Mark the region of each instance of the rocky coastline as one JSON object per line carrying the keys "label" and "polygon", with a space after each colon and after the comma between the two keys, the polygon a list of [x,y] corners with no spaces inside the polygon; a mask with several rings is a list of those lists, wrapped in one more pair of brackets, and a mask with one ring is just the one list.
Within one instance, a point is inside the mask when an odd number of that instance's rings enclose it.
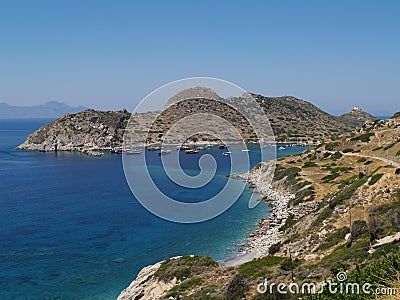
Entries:
{"label": "rocky coastline", "polygon": [[270,209],[267,213],[267,217],[258,220],[257,225],[259,228],[250,234],[239,250],[239,254],[236,258],[230,259],[220,264],[228,266],[238,265],[250,260],[264,256],[269,254],[270,247],[281,242],[284,232],[280,230],[290,216],[296,221],[305,215],[315,210],[318,206],[318,202],[301,203],[295,206],[289,206],[290,201],[294,199],[295,195],[276,183],[271,181],[275,169],[273,161],[261,163],[255,168],[244,174],[235,174],[230,177],[244,181],[249,184],[253,191],[261,196],[263,201],[268,202]]}

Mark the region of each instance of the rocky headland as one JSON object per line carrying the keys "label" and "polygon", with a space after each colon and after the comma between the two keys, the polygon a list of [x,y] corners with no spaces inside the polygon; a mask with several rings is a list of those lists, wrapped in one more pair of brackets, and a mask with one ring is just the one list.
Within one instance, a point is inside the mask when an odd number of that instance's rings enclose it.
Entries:
{"label": "rocky headland", "polygon": [[28,150],[48,152],[49,151],[76,151],[95,156],[101,155],[97,150],[109,150],[115,146],[119,146],[122,144],[123,132],[130,115],[127,111],[104,111],[86,110],[75,114],[66,114],[58,119],[45,125],[30,135],[25,142],[16,148],[20,150]]}

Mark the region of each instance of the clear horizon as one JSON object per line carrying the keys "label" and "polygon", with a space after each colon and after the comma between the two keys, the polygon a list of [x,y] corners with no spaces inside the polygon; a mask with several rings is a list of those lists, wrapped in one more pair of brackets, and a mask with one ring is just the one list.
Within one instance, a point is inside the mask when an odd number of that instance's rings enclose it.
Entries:
{"label": "clear horizon", "polygon": [[393,1],[377,2],[373,1],[331,2],[310,1],[306,3],[292,1],[276,2],[253,1],[251,5],[238,2],[220,2],[204,1],[197,3],[178,1],[171,3],[153,1],[136,3],[127,1],[113,3],[106,1],[88,1],[83,3],[76,1],[2,1],[0,5],[0,31],[3,41],[0,59],[0,101],[11,105],[26,106],[42,104],[54,100],[73,106],[82,106],[98,109],[131,109],[149,93],[163,84],[183,78],[200,76],[215,77],[230,81],[248,91],[268,96],[292,95],[305,100],[334,115],[344,113],[357,106],[376,116],[390,115],[400,110],[396,83],[400,77],[400,38],[398,34],[400,3]]}

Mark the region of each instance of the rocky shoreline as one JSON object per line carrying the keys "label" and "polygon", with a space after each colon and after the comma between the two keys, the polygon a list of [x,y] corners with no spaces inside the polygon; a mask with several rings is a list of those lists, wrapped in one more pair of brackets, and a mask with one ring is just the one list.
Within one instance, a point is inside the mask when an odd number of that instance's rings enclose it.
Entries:
{"label": "rocky shoreline", "polygon": [[264,256],[269,254],[269,250],[272,245],[282,242],[283,231],[279,230],[286,222],[290,215],[295,220],[299,219],[317,208],[319,202],[302,203],[293,207],[289,207],[289,202],[296,197],[294,194],[275,186],[271,180],[274,170],[273,162],[263,162],[256,168],[244,174],[235,174],[230,177],[242,180],[248,183],[255,193],[260,194],[263,201],[268,202],[271,209],[268,216],[259,220],[257,223],[258,229],[251,233],[242,246],[237,257],[221,262],[222,265],[231,266],[240,264],[250,260]]}

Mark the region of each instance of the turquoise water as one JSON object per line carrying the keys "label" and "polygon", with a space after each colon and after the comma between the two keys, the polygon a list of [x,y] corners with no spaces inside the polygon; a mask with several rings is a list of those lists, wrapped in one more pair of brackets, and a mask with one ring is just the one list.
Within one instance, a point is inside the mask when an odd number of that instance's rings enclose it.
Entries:
{"label": "turquoise water", "polygon": [[[74,153],[40,153],[14,150],[30,133],[50,120],[41,119],[29,120],[0,120],[0,299],[115,299],[123,288],[131,282],[141,268],[170,256],[190,254],[210,256],[218,260],[234,255],[237,249],[233,245],[245,239],[246,235],[255,228],[256,221],[261,217],[265,217],[268,207],[264,202],[251,210],[247,206],[251,192],[247,187],[239,200],[225,213],[209,221],[196,224],[179,224],[166,221],[151,214],[141,206],[131,193],[125,179],[120,155],[106,155],[100,158]],[[174,186],[164,185],[165,192],[182,197],[186,201],[200,201],[216,191],[226,180],[225,175],[229,167],[229,161],[221,155],[223,150],[216,149],[209,152],[218,160],[217,177],[209,187],[195,191],[179,190]],[[153,168],[152,175],[162,182],[163,176],[157,152],[148,153]],[[197,156],[188,155],[182,158],[188,173],[198,171]],[[289,147],[286,151],[278,152],[280,156],[305,150],[299,147]],[[253,152],[251,160],[252,166],[258,162],[257,150]]]}

